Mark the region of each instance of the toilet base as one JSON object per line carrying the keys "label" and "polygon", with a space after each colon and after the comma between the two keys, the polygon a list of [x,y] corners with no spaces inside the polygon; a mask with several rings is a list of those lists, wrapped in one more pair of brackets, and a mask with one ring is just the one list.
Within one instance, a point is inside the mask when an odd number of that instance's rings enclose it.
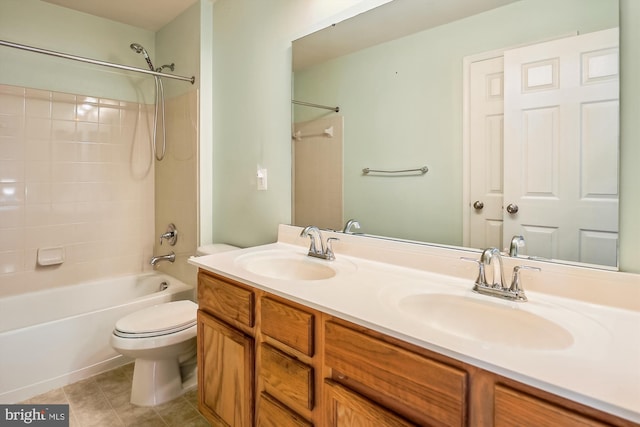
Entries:
{"label": "toilet base", "polygon": [[140,406],[155,406],[167,402],[180,396],[195,385],[195,381],[188,381],[184,384],[182,383],[181,368],[177,359],[168,359],[154,360],[136,359],[134,369],[130,403]]}

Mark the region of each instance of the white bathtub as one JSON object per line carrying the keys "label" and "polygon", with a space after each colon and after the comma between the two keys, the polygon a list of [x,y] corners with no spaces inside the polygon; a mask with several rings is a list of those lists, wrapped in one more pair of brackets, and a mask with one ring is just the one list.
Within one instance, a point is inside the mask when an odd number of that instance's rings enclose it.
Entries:
{"label": "white bathtub", "polygon": [[0,403],[16,403],[34,396],[118,366],[131,361],[112,349],[109,342],[115,322],[125,315],[145,307],[168,301],[195,298],[194,288],[172,277],[156,273],[148,273],[141,275],[118,277],[3,298],[0,299]]}

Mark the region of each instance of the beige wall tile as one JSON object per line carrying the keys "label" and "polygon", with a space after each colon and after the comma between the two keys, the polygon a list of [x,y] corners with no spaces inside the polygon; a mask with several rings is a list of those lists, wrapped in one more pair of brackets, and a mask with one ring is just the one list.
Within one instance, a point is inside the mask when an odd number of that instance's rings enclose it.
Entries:
{"label": "beige wall tile", "polygon": [[[154,234],[154,168],[150,152],[148,107],[121,101],[0,85],[0,226],[5,237],[0,245],[0,296],[65,285],[117,274],[135,274],[150,269],[148,262],[153,250]],[[59,246],[65,247],[66,259],[62,266],[42,267],[36,265],[37,248]]]}

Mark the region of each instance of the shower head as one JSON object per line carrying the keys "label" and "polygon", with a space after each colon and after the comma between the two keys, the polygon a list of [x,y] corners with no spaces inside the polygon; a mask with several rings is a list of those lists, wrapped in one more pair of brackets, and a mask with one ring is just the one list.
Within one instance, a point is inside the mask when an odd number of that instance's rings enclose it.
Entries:
{"label": "shower head", "polygon": [[132,43],[129,47],[137,53],[141,53],[144,57],[151,71],[155,70],[150,58],[145,48],[141,45],[137,43]]}
{"label": "shower head", "polygon": [[137,53],[142,53],[143,51],[147,52],[146,51],[143,46],[137,43],[132,43],[131,45],[130,43],[130,48],[136,52]]}

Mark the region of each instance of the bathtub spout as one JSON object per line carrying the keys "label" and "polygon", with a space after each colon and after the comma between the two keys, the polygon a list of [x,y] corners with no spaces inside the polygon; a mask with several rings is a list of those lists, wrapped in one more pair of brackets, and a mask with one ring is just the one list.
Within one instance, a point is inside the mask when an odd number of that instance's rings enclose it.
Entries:
{"label": "bathtub spout", "polygon": [[173,263],[175,260],[175,253],[172,251],[171,253],[167,255],[155,256],[151,258],[150,263],[155,269],[157,265],[157,264],[162,261],[168,261]]}

